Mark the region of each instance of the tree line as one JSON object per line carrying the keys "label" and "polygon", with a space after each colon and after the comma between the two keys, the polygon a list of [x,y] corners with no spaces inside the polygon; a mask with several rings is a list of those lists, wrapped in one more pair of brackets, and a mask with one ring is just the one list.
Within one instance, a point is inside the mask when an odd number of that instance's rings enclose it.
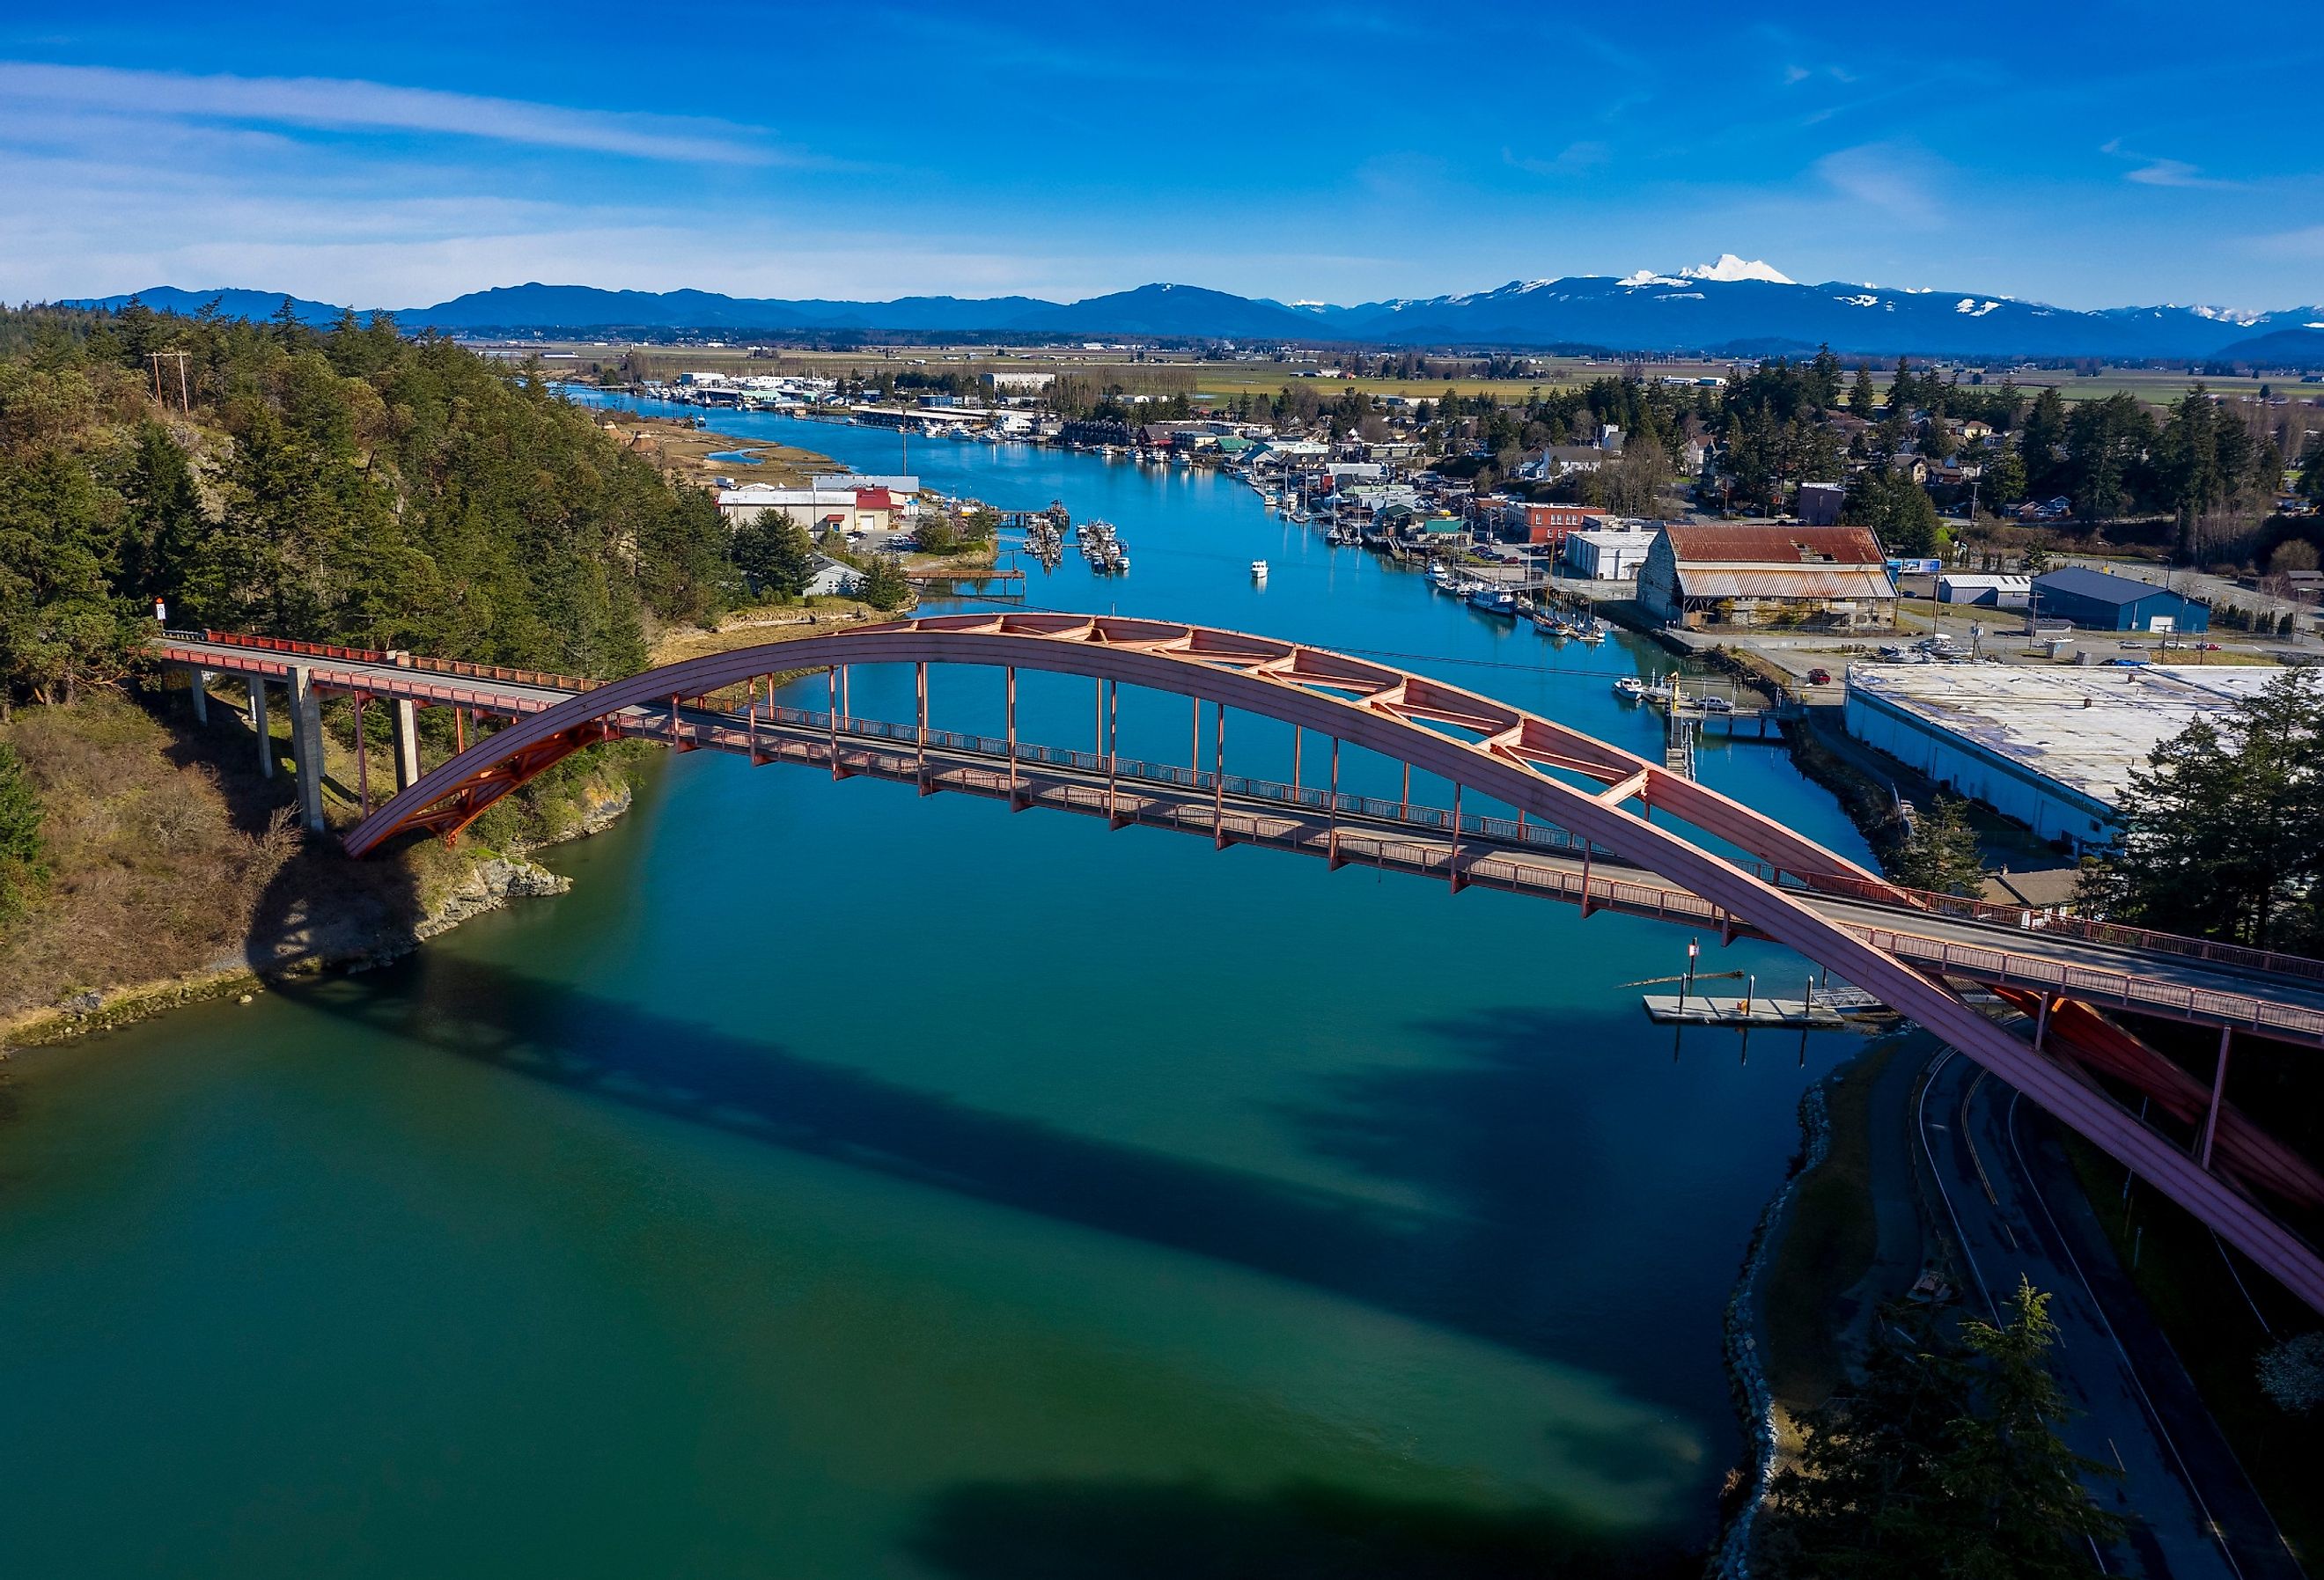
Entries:
{"label": "tree line", "polygon": [[494,364],[446,339],[402,337],[386,314],[314,330],[284,311],[270,323],[158,314],[134,301],[114,315],[39,309],[0,312],[0,710],[23,701],[64,702],[129,672],[161,599],[172,624],[238,628],[290,638],[425,651],[592,676],[625,672],[645,662],[648,624],[707,618],[742,590],[726,527],[709,493],[669,482],[530,374]]}

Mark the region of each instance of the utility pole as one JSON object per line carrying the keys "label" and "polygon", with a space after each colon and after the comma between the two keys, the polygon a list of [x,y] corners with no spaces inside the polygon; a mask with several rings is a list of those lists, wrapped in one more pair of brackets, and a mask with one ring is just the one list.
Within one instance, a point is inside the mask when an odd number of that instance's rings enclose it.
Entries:
{"label": "utility pole", "polygon": [[189,354],[183,350],[148,353],[148,359],[152,368],[155,401],[159,404],[167,404],[161,364],[166,359],[175,358],[179,378],[181,413],[190,413],[189,384],[187,368]]}

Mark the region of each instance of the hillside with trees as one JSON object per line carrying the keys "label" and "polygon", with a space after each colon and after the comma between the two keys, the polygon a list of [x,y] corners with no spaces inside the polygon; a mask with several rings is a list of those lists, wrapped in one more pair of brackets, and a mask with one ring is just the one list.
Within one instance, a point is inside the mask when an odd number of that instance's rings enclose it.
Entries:
{"label": "hillside with trees", "polygon": [[[275,947],[270,925],[303,917],[297,949],[323,956],[318,918],[383,935],[403,930],[503,847],[563,832],[623,795],[618,750],[576,758],[488,813],[457,858],[432,847],[361,865],[289,831],[287,775],[261,779],[245,725],[216,706],[206,731],[172,707],[140,657],[160,600],[172,626],[209,626],[603,677],[641,668],[657,629],[711,620],[745,585],[715,500],[625,450],[538,378],[433,337],[404,338],[384,317],[311,328],[287,310],[271,323],[155,314],[133,302],[117,313],[0,310],[0,1014],[136,981],[208,969]],[[335,762],[354,744],[355,716],[344,699],[326,700],[327,755]],[[422,712],[430,754],[449,751],[450,719]]]}

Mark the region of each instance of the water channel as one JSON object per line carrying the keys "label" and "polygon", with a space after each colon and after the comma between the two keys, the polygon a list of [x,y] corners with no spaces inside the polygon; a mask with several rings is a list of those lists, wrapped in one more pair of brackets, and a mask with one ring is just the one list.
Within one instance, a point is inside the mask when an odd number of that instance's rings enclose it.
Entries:
{"label": "water channel", "polygon": [[[1680,969],[1685,937],[1647,923],[1204,842],[696,753],[660,763],[622,825],[547,856],[575,888],[466,925],[396,966],[16,1057],[0,1090],[0,1569],[24,1575],[899,1575],[1495,1573],[1579,1541],[1634,1552],[1702,1541],[1738,1440],[1720,1360],[1720,1315],[1754,1218],[1796,1146],[1796,1098],[1854,1039],[1673,1032],[1648,1025],[1628,982]],[[1131,548],[1130,577],[1029,568],[1032,605],[1179,617],[1372,652],[1657,753],[1657,718],[1611,696],[1610,678],[1670,662],[1635,639],[1561,647],[1428,591],[1418,577],[1275,518],[1231,479],[1033,448],[915,442],[908,468],[943,490],[1113,521]],[[1710,744],[1702,776],[1860,859],[1846,819],[1774,746]],[[895,434],[766,416],[720,415],[721,430],[820,449],[864,472],[898,469]],[[1028,738],[1087,745],[1088,683],[1027,684]],[[1125,748],[1184,760],[1185,704],[1125,699]],[[1704,964],[1794,992],[1806,967],[1780,949],[1706,940]],[[938,675],[939,723],[997,707],[997,679]],[[1231,771],[1281,772],[1284,739],[1234,718]],[[910,677],[862,672],[856,712],[908,718]]]}

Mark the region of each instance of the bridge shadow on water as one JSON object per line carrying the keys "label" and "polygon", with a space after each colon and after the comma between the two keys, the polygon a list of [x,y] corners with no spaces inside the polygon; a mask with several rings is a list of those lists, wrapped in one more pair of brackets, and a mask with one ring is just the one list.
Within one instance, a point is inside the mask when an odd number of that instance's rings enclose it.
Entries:
{"label": "bridge shadow on water", "polygon": [[[1391,1080],[1296,1121],[1322,1150],[1365,1161],[1411,1158],[1450,1210],[1385,1203],[1084,1136],[801,1056],[772,1039],[746,1037],[447,952],[404,963],[363,983],[330,978],[282,987],[285,997],[381,1032],[586,1096],[1029,1214],[1281,1278],[1578,1371],[1638,1376],[1636,1338],[1600,1347],[1608,1313],[1553,1318],[1567,1303],[1547,1298],[1561,1242],[1588,1216],[1591,1147],[1544,1156],[1541,1115],[1587,1101],[1558,1071],[1555,1046],[1506,1021],[1495,1039],[1472,1038],[1469,1067],[1428,1072],[1429,1092]],[[928,1564],[967,1580],[1007,1576],[1657,1575],[1681,1572],[1670,1551],[1614,1543],[1590,1510],[1554,1508],[1502,1513],[1381,1501],[1337,1489],[1286,1488],[1249,1496],[1186,1484],[1104,1482],[956,1484],[932,1500],[913,1542]],[[1683,1485],[1698,1473],[1674,1461],[1677,1434],[1648,1383],[1601,1387],[1612,1409],[1540,1424],[1555,1458],[1586,1465],[1602,1483]],[[1558,1038],[1591,1034],[1563,1020]]]}
{"label": "bridge shadow on water", "polygon": [[1259,1494],[1242,1495],[1193,1483],[1081,1482],[964,1483],[934,1499],[908,1543],[915,1557],[957,1580],[1559,1580],[1564,1576],[1628,1580],[1676,1580],[1701,1574],[1702,1557],[1666,1545],[1608,1543],[1545,1513],[1495,1512],[1369,1496],[1301,1483]]}
{"label": "bridge shadow on water", "polygon": [[1454,1065],[1354,1078],[1328,1089],[1315,1108],[1280,1111],[1305,1145],[1370,1172],[1420,1187],[1430,1206],[1382,1201],[1080,1134],[801,1055],[773,1039],[747,1037],[447,951],[402,964],[359,985],[340,978],[283,985],[283,995],[392,1035],[576,1093],[973,1199],[1259,1271],[1582,1371],[1614,1371],[1618,1355],[1636,1360],[1636,1341],[1618,1335],[1598,1352],[1604,1314],[1561,1321],[1554,1285],[1571,1243],[1598,1232],[1606,1143],[1585,1122],[1592,1091],[1556,1050],[1601,1035],[1637,1039],[1640,1029],[1511,1012],[1416,1030],[1416,1037],[1455,1036],[1463,1058]]}

